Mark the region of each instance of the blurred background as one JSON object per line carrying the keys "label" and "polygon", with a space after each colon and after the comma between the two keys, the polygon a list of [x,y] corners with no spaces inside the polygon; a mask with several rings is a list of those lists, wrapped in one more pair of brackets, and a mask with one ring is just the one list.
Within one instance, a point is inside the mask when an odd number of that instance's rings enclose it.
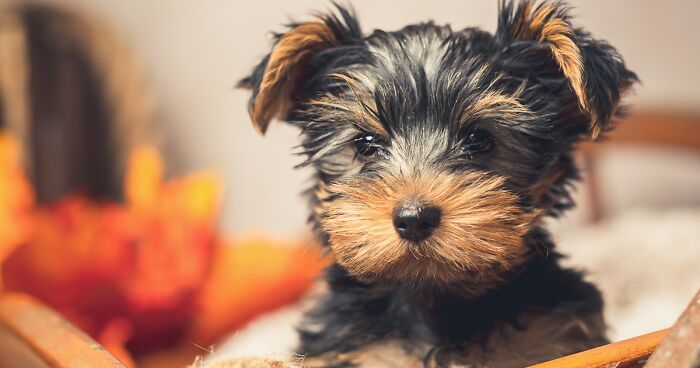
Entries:
{"label": "blurred background", "polygon": [[[166,346],[185,346],[182,361],[193,357],[192,344],[211,345],[259,314],[292,302],[304,293],[323,262],[303,251],[309,241],[306,203],[300,194],[309,184],[310,171],[292,169],[302,159],[293,154],[299,132],[281,123],[273,123],[264,139],[251,126],[247,111],[248,92],[233,88],[270,49],[271,33],[292,20],[306,20],[311,12],[332,8],[328,0],[235,2],[231,1],[51,0],[39,2],[0,1],[0,125],[8,138],[0,142],[4,174],[0,181],[0,205],[17,211],[0,218],[1,259],[8,257],[2,272],[6,289],[31,293],[53,306],[131,364]],[[597,147],[584,146],[580,161],[588,180],[575,194],[579,207],[551,225],[562,250],[571,255],[567,263],[589,270],[591,278],[600,282],[610,306],[608,316],[614,340],[670,326],[700,284],[700,273],[694,265],[700,258],[700,84],[699,2],[690,0],[661,1],[571,1],[575,22],[615,46],[642,81],[626,101],[634,109],[615,136]],[[451,24],[454,30],[473,25],[495,31],[497,1],[384,1],[354,0],[353,4],[366,34],[376,28],[395,30],[407,24],[428,20]],[[115,291],[107,298],[100,294],[77,307],[75,300],[86,300],[84,294],[67,292],[74,288],[104,290],[106,284]],[[85,257],[85,263],[59,264],[67,238],[80,250],[63,256],[75,260],[78,253]],[[84,269],[98,255],[103,255],[107,273]],[[132,250],[104,256],[110,246]],[[47,287],[47,281],[66,274],[73,275]],[[241,312],[231,306],[242,303],[250,307]],[[100,283],[84,283],[98,273]],[[172,269],[185,270],[173,277]]]}
{"label": "blurred background", "polygon": [[[217,169],[226,183],[221,222],[225,231],[259,230],[283,234],[302,234],[305,230],[306,204],[298,194],[307,184],[308,172],[292,168],[302,160],[290,153],[298,142],[296,130],[281,124],[273,124],[266,138],[259,137],[251,127],[247,111],[248,92],[233,88],[270,49],[271,32],[281,30],[291,19],[304,20],[313,12],[331,8],[330,2],[322,0],[304,1],[263,0],[244,3],[229,1],[192,2],[183,0],[169,1],[167,6],[157,1],[137,1],[61,0],[54,3],[82,10],[117,33],[134,54],[157,98],[161,141],[167,149],[171,171],[178,172],[205,167]],[[607,40],[617,48],[642,81],[627,102],[639,108],[659,108],[695,110],[700,108],[700,75],[696,72],[700,61],[700,25],[693,16],[700,11],[700,3],[691,0],[666,2],[624,0],[615,2],[596,0],[592,1],[572,1],[576,23],[582,25],[596,36]],[[352,2],[366,34],[377,28],[395,30],[407,24],[432,19],[439,23],[450,23],[454,29],[478,25],[489,31],[495,31],[497,1],[478,1],[437,0],[433,2],[413,1],[380,1],[357,0]],[[685,181],[691,190],[699,186],[700,178],[693,181],[679,180],[675,189]]]}

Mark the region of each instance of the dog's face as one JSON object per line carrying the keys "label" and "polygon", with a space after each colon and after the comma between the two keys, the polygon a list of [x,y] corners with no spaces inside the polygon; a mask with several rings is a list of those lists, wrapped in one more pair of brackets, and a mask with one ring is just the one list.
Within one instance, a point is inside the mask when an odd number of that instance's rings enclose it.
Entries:
{"label": "dog's face", "polygon": [[313,193],[313,217],[338,263],[352,275],[365,281],[437,286],[477,294],[495,286],[532,255],[534,245],[526,240],[540,216],[554,214],[570,205],[566,183],[577,175],[569,153],[576,142],[605,130],[615,112],[622,91],[636,79],[611,47],[572,27],[562,5],[521,3],[517,6],[502,3],[496,35],[473,29],[453,31],[448,27],[429,24],[413,25],[392,33],[377,31],[365,38],[351,13],[339,8],[341,19],[329,15],[317,21],[292,25],[287,33],[279,35],[272,51],[242,85],[254,89],[250,107],[254,125],[263,133],[272,117],[279,117],[303,128],[305,162],[317,170],[318,183]]}

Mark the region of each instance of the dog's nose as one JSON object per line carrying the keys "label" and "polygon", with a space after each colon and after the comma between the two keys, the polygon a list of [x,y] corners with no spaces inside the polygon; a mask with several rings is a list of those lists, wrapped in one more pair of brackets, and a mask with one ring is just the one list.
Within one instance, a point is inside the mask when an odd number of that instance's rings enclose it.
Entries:
{"label": "dog's nose", "polygon": [[440,224],[441,216],[441,210],[436,207],[423,205],[414,201],[404,201],[395,208],[393,212],[393,223],[396,230],[401,237],[410,241],[417,242],[429,237],[434,229]]}

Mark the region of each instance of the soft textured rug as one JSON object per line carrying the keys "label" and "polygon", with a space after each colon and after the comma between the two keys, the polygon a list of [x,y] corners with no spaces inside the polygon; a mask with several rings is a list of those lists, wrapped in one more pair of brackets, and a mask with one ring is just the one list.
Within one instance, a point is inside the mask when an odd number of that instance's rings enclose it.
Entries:
{"label": "soft textured rug", "polygon": [[662,210],[643,208],[636,208],[599,224],[580,227],[554,233],[559,250],[569,256],[565,265],[586,270],[590,280],[597,284],[603,293],[606,304],[606,320],[610,327],[609,337],[614,341],[669,327],[675,322],[700,286],[700,208],[670,209]]}

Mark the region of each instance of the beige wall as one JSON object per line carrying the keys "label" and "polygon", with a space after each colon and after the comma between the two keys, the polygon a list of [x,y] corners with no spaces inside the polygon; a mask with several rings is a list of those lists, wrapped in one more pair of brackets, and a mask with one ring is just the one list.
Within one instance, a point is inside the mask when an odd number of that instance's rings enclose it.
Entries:
{"label": "beige wall", "polygon": [[[265,140],[256,135],[250,125],[246,110],[247,93],[233,89],[235,82],[249,70],[269,48],[269,31],[280,29],[290,16],[300,20],[311,11],[328,8],[331,2],[322,0],[286,1],[280,0],[236,1],[52,0],[58,3],[75,5],[93,12],[116,29],[135,50],[158,94],[162,115],[166,146],[178,153],[171,157],[179,171],[210,166],[220,171],[227,184],[222,226],[228,231],[259,230],[287,234],[299,233],[305,230],[305,204],[299,195],[308,176],[307,172],[291,169],[301,159],[289,154],[296,141],[296,131],[281,124],[274,124]],[[675,105],[697,108],[700,97],[698,67],[700,63],[700,1],[688,0],[666,1],[650,0],[596,1],[571,1],[575,6],[576,22],[584,25],[597,36],[608,40],[617,47],[644,82],[632,100],[638,104]],[[353,2],[366,31],[376,28],[392,30],[411,22],[433,19],[439,23],[451,23],[454,28],[477,25],[491,31],[495,29],[496,1],[487,0],[380,1],[358,0]]]}

